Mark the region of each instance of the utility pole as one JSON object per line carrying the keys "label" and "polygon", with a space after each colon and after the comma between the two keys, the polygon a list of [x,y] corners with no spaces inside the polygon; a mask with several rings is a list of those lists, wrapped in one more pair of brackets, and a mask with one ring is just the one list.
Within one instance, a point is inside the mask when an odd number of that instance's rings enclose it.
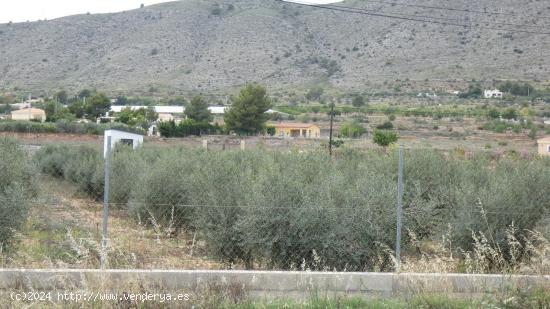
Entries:
{"label": "utility pole", "polygon": [[29,94],[28,101],[29,118],[30,121],[32,118],[32,110],[31,112],[32,106],[32,96],[33,95]]}
{"label": "utility pole", "polygon": [[330,121],[330,125],[329,142],[329,155],[332,156],[332,144],[333,126],[334,108],[334,102],[331,103]]}
{"label": "utility pole", "polygon": [[56,119],[57,119],[57,115],[58,101],[58,97],[56,94],[54,104],[54,114]]}
{"label": "utility pole", "polygon": [[31,131],[31,122],[30,122],[32,119],[32,96],[29,92],[28,103],[28,121],[29,119],[28,128],[28,132],[30,135]]}

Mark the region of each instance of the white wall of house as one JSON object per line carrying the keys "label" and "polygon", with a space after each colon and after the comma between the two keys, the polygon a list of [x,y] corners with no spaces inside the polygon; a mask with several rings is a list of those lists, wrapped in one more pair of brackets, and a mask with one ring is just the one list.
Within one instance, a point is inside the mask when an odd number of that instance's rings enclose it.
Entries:
{"label": "white wall of house", "polygon": [[131,146],[135,149],[143,144],[143,136],[138,134],[131,133],[117,130],[106,130],[104,134],[104,157],[106,157],[107,151],[108,141],[108,137],[111,137],[111,150],[113,150],[117,143],[125,143]]}
{"label": "white wall of house", "polygon": [[484,93],[484,97],[487,98],[501,98],[503,97],[503,93],[497,89],[493,89],[495,90],[485,90]]}

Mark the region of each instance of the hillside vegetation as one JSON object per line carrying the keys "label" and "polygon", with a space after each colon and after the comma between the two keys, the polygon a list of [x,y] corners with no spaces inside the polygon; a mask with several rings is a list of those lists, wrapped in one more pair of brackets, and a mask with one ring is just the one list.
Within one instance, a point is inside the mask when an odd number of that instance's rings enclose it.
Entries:
{"label": "hillside vegetation", "polygon": [[[548,24],[549,7],[544,1],[482,0],[472,4],[465,0],[455,1],[444,6],[484,11],[496,11],[515,14],[511,16],[448,11],[356,1],[346,1],[340,4],[360,7],[384,13],[397,13],[466,21],[472,26],[467,28],[343,13],[303,7],[276,1],[240,0],[228,2],[220,1],[186,0],[157,5],[120,13],[81,15],[46,21],[0,24],[0,90],[17,89],[42,93],[63,88],[74,91],[88,86],[112,92],[156,93],[172,94],[207,91],[224,93],[247,82],[261,82],[278,91],[321,84],[350,91],[384,87],[391,89],[399,78],[401,90],[434,86],[445,88],[466,87],[469,80],[517,79],[546,81],[550,62],[543,51],[549,50],[550,42],[545,35],[481,29],[485,26],[507,29],[519,28],[498,24],[504,22],[530,26],[526,30],[543,31]],[[421,4],[442,6],[441,1],[429,0]]]}

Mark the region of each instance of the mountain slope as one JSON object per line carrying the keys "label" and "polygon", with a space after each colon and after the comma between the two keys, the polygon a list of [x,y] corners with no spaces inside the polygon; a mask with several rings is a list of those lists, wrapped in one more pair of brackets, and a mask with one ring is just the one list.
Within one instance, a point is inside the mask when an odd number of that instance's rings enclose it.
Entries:
{"label": "mountain slope", "polygon": [[[90,86],[112,92],[158,91],[162,93],[187,93],[197,91],[221,93],[251,81],[264,83],[273,89],[287,89],[323,83],[345,90],[369,89],[398,79],[420,84],[440,83],[444,84],[473,79],[511,79],[548,80],[550,36],[544,35],[479,29],[484,26],[544,31],[550,20],[541,16],[550,15],[550,6],[544,1],[518,0],[479,0],[473,7],[469,1],[424,1],[416,3],[512,13],[517,15],[493,15],[398,6],[360,1],[347,1],[340,5],[363,7],[381,12],[469,20],[471,28],[454,27],[307,8],[270,0],[242,0],[227,2],[217,1],[188,0],[162,4],[114,14],[80,15],[48,21],[0,25],[0,90],[17,88],[32,91],[59,89],[75,90]],[[497,25],[501,23],[530,24],[531,28]]]}

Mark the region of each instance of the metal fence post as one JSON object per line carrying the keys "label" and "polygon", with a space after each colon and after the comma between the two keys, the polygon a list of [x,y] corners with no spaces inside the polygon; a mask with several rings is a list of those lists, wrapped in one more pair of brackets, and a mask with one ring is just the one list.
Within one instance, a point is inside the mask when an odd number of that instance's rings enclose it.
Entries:
{"label": "metal fence post", "polygon": [[398,183],[397,206],[397,219],[396,242],[396,254],[397,268],[397,272],[399,272],[401,263],[401,243],[402,221],[403,185],[403,147],[404,146],[400,145],[399,150],[399,154],[398,177]]}
{"label": "metal fence post", "polygon": [[109,184],[110,168],[111,146],[111,135],[107,137],[106,154],[104,160],[104,194],[103,222],[102,245],[102,251],[100,259],[100,263],[101,269],[105,268],[107,261],[108,230],[109,203]]}

